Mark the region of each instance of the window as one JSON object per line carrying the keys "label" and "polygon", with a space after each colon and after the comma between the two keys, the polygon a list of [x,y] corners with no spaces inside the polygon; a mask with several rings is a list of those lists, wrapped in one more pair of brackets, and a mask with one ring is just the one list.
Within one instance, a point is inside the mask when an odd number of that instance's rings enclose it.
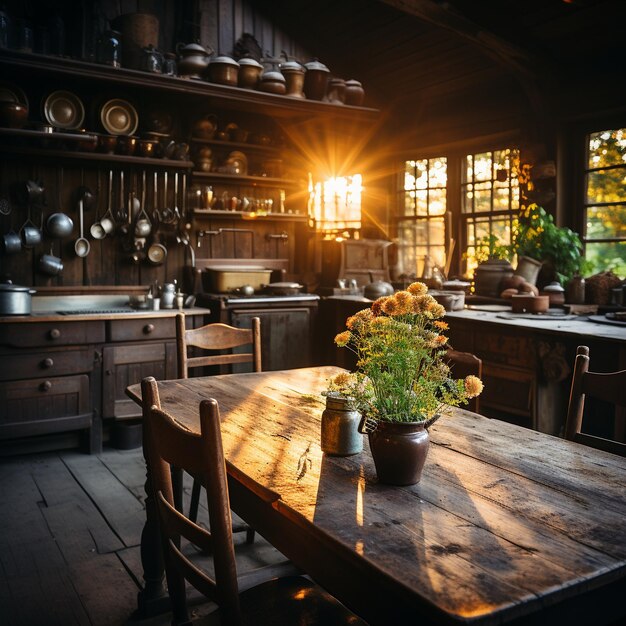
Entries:
{"label": "window", "polygon": [[323,182],[314,183],[310,176],[309,189],[309,195],[311,206],[310,212],[316,221],[316,227],[318,231],[337,231],[361,228],[361,210],[362,176],[358,174],[346,177],[330,178]]}
{"label": "window", "polygon": [[444,156],[427,159],[406,161],[404,169],[399,201],[399,210],[397,218],[398,253],[403,275],[422,277],[426,256],[433,263],[442,267],[445,265],[445,221],[447,202],[447,160]]}
{"label": "window", "polygon": [[466,273],[470,273],[476,265],[474,258],[477,244],[486,237],[495,236],[500,244],[507,245],[511,244],[512,223],[520,209],[520,197],[517,170],[519,162],[519,151],[512,149],[502,149],[465,156],[465,164],[461,186],[462,190],[462,217],[464,224],[467,262]]}
{"label": "window", "polygon": [[[408,276],[422,277],[425,257],[433,264],[443,267],[455,232],[461,232],[463,240],[457,244],[463,245],[467,258],[467,266],[460,269],[467,274],[471,273],[476,264],[473,259],[477,243],[485,237],[495,235],[501,245],[510,245],[513,220],[517,217],[520,205],[520,194],[518,178],[519,151],[512,147],[467,155],[446,155],[425,159],[405,161],[398,188],[396,219],[399,266],[402,273]],[[452,214],[461,220],[460,228],[452,229]]]}
{"label": "window", "polygon": [[585,173],[584,233],[585,257],[591,264],[594,271],[611,270],[620,276],[626,275],[626,127],[614,130],[605,130],[589,134],[587,138],[587,153]]}

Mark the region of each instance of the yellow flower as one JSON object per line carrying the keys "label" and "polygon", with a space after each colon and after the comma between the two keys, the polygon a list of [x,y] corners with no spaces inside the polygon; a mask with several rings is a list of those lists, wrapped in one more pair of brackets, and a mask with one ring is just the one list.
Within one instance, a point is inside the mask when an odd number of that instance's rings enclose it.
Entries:
{"label": "yellow flower", "polygon": [[396,315],[400,313],[400,308],[397,302],[393,297],[388,297],[382,304],[382,311],[386,314],[391,316]]}
{"label": "yellow flower", "polygon": [[371,328],[374,329],[377,327],[383,327],[390,324],[391,322],[390,318],[388,317],[384,317],[380,317],[374,318],[371,323]]}
{"label": "yellow flower", "polygon": [[483,390],[484,386],[480,378],[473,375],[470,375],[465,378],[464,383],[465,390],[469,399],[480,395]]}
{"label": "yellow flower", "polygon": [[419,282],[415,282],[408,286],[407,291],[413,295],[422,295],[426,294],[428,290],[427,286],[423,283]]}
{"label": "yellow flower", "polygon": [[335,337],[334,341],[337,346],[342,347],[346,346],[349,342],[352,336],[350,331],[345,331],[340,333]]}
{"label": "yellow flower", "polygon": [[371,306],[371,310],[374,316],[376,316],[380,315],[383,309],[382,308],[384,303],[388,300],[389,296],[385,296],[379,298],[373,302]]}
{"label": "yellow flower", "polygon": [[449,325],[445,322],[440,320],[433,321],[433,325],[440,330],[444,331],[449,329]]}
{"label": "yellow flower", "polygon": [[436,319],[445,316],[445,307],[437,302],[433,300],[433,301],[429,303],[425,312],[429,315],[434,319]]}

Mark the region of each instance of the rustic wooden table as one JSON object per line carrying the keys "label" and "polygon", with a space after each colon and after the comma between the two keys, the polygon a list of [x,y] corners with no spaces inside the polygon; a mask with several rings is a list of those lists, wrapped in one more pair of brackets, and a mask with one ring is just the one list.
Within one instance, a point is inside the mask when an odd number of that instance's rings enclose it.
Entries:
{"label": "rustic wooden table", "polygon": [[[349,457],[329,457],[320,451],[321,392],[338,367],[319,367],[284,371],[196,378],[158,382],[162,405],[190,429],[198,430],[198,404],[202,398],[215,397],[220,404],[225,452],[228,461],[232,507],[274,545],[349,606],[373,624],[421,623],[420,616],[440,624],[553,624],[567,618],[569,624],[602,624],[626,616],[626,489],[626,459],[541,433],[455,408],[431,428],[431,447],[420,484],[406,488],[379,485],[366,441],[363,453]],[[262,504],[253,491],[256,483],[276,491],[281,497],[274,505]],[[151,562],[145,577],[157,592],[158,562]],[[149,542],[155,531],[146,531],[143,538],[144,556],[150,556]],[[134,384],[127,393],[140,403],[140,387]]]}

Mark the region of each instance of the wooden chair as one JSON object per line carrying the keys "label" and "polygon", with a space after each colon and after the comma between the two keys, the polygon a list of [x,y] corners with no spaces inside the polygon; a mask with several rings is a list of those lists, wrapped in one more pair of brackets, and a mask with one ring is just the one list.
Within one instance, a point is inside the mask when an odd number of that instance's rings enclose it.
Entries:
{"label": "wooden chair", "polygon": [[[272,579],[268,580],[268,569],[262,568],[238,577],[234,549],[226,464],[223,451],[218,403],[213,398],[200,402],[200,435],[190,432],[171,415],[160,409],[157,382],[151,377],[142,381],[143,404],[150,403],[146,421],[146,437],[153,492],[155,498],[165,557],[168,588],[173,610],[173,624],[189,624],[186,602],[185,581],[219,605],[220,624],[301,624],[314,625],[365,624],[334,598],[311,581],[301,576],[276,577],[282,564],[277,565]],[[179,512],[174,505],[171,477],[171,467],[181,468],[194,475],[202,476],[206,488],[211,530],[207,531]],[[189,559],[181,549],[181,536],[214,556],[214,577]],[[267,503],[275,502],[279,495],[258,485],[255,492]]]}
{"label": "wooden chair", "polygon": [[[446,357],[452,373],[455,378],[464,378],[469,375],[474,375],[482,379],[482,360],[472,353],[459,351],[449,348],[446,353]],[[467,405],[462,407],[474,412],[479,413],[479,396],[469,400]]]}
{"label": "wooden chair", "polygon": [[[178,374],[179,378],[187,378],[190,369],[209,366],[230,365],[241,363],[252,363],[254,372],[261,372],[261,349],[260,318],[252,318],[252,329],[237,328],[221,323],[208,324],[196,329],[185,329],[185,313],[178,313],[176,319],[176,331]],[[201,486],[200,482],[194,478],[192,490],[189,516],[194,522],[197,518]],[[192,347],[202,350],[221,351],[220,354],[203,355],[190,357],[187,350]],[[235,525],[234,532],[246,531],[248,543],[252,543],[254,539],[254,530],[245,525]],[[251,351],[243,353],[233,353],[232,349],[247,345],[251,345]],[[182,484],[176,491],[182,493]],[[232,352],[223,353],[227,350]]]}
{"label": "wooden chair", "polygon": [[626,370],[608,373],[597,373],[589,371],[589,348],[585,346],[578,346],[576,355],[568,408],[565,429],[565,439],[574,441],[626,457],[626,443],[621,442],[587,433],[581,432],[586,395],[609,403],[617,407],[626,407]]}

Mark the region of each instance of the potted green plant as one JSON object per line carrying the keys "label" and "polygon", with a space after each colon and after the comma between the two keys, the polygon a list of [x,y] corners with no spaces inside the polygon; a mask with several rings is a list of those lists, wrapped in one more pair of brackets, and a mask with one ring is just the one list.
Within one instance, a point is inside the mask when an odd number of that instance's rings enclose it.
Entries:
{"label": "potted green plant", "polygon": [[351,374],[343,373],[331,380],[326,393],[345,397],[363,415],[362,432],[367,431],[379,481],[392,484],[413,484],[419,481],[427,453],[429,437],[427,429],[447,406],[459,406],[482,392],[482,381],[475,376],[453,380],[445,358],[448,338],[442,333],[449,327],[442,319],[446,309],[431,296],[423,283],[417,282],[391,296],[378,298],[371,306],[348,318],[345,331],[335,337],[335,344],[353,350],[357,356],[357,371]]}
{"label": "potted green plant", "polygon": [[494,234],[489,234],[477,240],[475,246],[474,259],[477,264],[474,274],[474,293],[478,295],[497,298],[500,294],[502,281],[514,274],[510,261],[512,255],[511,246],[501,243],[498,237]]}
{"label": "potted green plant", "polygon": [[560,227],[555,224],[553,217],[537,204],[531,204],[521,210],[519,218],[514,223],[512,248],[519,258],[524,256],[543,262],[545,271],[543,284],[558,280],[564,287],[574,275],[580,271],[583,263],[582,250],[582,243],[578,234],[566,227]]}

